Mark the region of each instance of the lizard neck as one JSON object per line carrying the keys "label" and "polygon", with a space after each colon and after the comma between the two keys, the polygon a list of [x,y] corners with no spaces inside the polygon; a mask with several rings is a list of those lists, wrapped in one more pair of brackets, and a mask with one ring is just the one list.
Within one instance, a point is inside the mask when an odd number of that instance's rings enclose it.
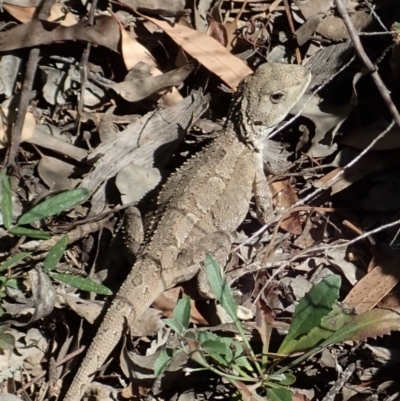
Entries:
{"label": "lizard neck", "polygon": [[261,138],[267,137],[274,127],[267,127],[253,124],[246,112],[246,98],[240,89],[235,93],[228,112],[227,119],[225,127],[228,132],[229,128],[233,131],[239,140],[243,143],[251,150],[257,152],[261,152],[263,146]]}

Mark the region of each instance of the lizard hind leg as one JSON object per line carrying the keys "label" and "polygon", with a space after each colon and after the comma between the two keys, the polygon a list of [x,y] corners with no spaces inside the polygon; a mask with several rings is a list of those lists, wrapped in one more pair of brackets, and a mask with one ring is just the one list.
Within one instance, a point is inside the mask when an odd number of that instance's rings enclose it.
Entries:
{"label": "lizard hind leg", "polygon": [[219,265],[223,268],[228,257],[233,238],[232,234],[226,231],[218,231],[203,237],[179,255],[177,259],[181,271],[190,271],[197,270],[197,285],[199,294],[204,298],[209,299],[214,299],[215,297],[212,291],[204,266],[206,255],[207,253],[212,255]]}

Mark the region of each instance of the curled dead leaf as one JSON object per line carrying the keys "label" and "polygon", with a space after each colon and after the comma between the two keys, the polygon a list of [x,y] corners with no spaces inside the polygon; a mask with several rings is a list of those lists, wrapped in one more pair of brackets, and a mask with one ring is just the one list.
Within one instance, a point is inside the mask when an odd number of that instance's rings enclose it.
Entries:
{"label": "curled dead leaf", "polygon": [[189,54],[210,71],[221,78],[224,82],[234,90],[236,90],[237,86],[244,78],[252,73],[252,70],[240,59],[229,52],[226,48],[213,38],[203,33],[179,24],[171,25],[167,22],[152,18],[139,14],[143,17],[152,22],[161,28],[180,46]]}

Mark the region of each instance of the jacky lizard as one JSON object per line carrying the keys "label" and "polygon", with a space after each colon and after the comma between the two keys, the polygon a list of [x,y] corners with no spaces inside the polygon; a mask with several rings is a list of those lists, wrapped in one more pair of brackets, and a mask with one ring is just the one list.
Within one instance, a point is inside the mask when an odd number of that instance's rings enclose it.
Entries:
{"label": "jacky lizard", "polygon": [[243,81],[233,99],[226,125],[222,133],[207,147],[192,157],[175,173],[167,181],[158,197],[156,218],[145,243],[141,248],[131,271],[119,290],[107,312],[63,401],[80,401],[94,374],[104,363],[121,338],[125,328],[134,323],[162,292],[197,275],[200,283],[199,290],[207,295],[207,281],[201,267],[207,253],[211,253],[224,264],[232,237],[230,233],[236,230],[247,214],[251,197],[254,192],[259,218],[264,221],[268,220],[272,212],[271,198],[263,169],[262,151],[263,141],[276,125],[283,120],[308,87],[312,74],[301,66],[267,63],[260,66],[255,73]]}

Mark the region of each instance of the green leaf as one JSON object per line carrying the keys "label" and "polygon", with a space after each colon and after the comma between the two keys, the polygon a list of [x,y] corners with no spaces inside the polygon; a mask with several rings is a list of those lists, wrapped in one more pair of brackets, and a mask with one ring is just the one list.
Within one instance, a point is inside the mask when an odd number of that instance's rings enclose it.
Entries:
{"label": "green leaf", "polygon": [[15,289],[21,289],[21,280],[16,278],[11,278],[5,281],[4,286],[9,287]]}
{"label": "green leaf", "polygon": [[183,333],[183,337],[186,339],[193,341],[198,341],[197,336],[195,331],[191,330],[187,330]]}
{"label": "green leaf", "polygon": [[294,384],[296,380],[296,378],[294,375],[290,374],[283,374],[275,375],[277,374],[272,374],[268,376],[268,378],[269,380],[277,382],[281,385],[284,386],[290,386]]}
{"label": "green leaf", "polygon": [[15,340],[14,336],[10,333],[8,333],[4,332],[8,329],[8,326],[1,327],[0,325],[0,349],[3,350],[11,350],[14,348],[15,344]]}
{"label": "green leaf", "polygon": [[1,193],[2,197],[1,208],[3,220],[4,227],[8,230],[11,226],[12,222],[12,199],[11,188],[9,180],[3,170],[0,177],[1,181]]}
{"label": "green leaf", "polygon": [[64,235],[50,250],[47,255],[44,261],[43,265],[43,269],[45,273],[48,273],[55,268],[62,257],[67,247],[68,243],[68,236]]}
{"label": "green leaf", "polygon": [[222,365],[229,366],[233,359],[233,351],[231,347],[234,340],[231,338],[225,337],[221,337],[213,333],[204,331],[198,333],[199,342],[202,351],[207,354],[213,358]]}
{"label": "green leaf", "polygon": [[301,337],[293,343],[292,348],[290,352],[295,352],[308,349],[314,347],[323,340],[327,339],[335,332],[341,328],[344,324],[349,322],[353,319],[355,315],[349,314],[342,310],[338,304],[334,304],[333,308],[329,315],[322,318],[319,326],[315,327],[309,332],[305,335]]}
{"label": "green leaf", "polygon": [[[173,315],[174,320],[180,323],[181,326],[185,331],[188,327],[190,322],[191,308],[190,301],[190,297],[185,297],[181,299],[180,299],[177,304],[174,310]],[[183,332],[179,333],[180,334]]]}
{"label": "green leaf", "polygon": [[340,275],[330,275],[314,285],[310,290],[300,301],[295,310],[291,326],[278,351],[278,353],[286,355],[292,352],[296,348],[296,344],[302,335],[305,335],[320,324],[323,317],[328,315],[332,308],[333,304],[338,300],[341,281]]}
{"label": "green leaf", "polygon": [[171,349],[163,349],[157,358],[154,364],[154,373],[156,377],[160,377],[169,364],[172,359],[173,355],[173,350]]}
{"label": "green leaf", "polygon": [[181,335],[183,334],[185,330],[180,322],[175,319],[171,318],[172,319],[165,319],[164,322],[167,325],[174,331],[179,335]]}
{"label": "green leaf", "polygon": [[15,265],[22,260],[32,254],[32,252],[21,252],[15,255],[3,262],[0,266],[0,271],[3,271]]}
{"label": "green leaf", "polygon": [[353,319],[356,313],[351,313],[343,309],[341,305],[337,304],[334,304],[332,311],[326,316],[321,319],[321,327],[330,331],[335,332],[339,330],[342,327]]}
{"label": "green leaf", "polygon": [[[213,357],[214,355],[215,354],[224,355],[225,360],[229,363],[233,360],[233,353],[229,346],[230,344],[226,342],[223,338],[218,339],[220,340],[215,341],[209,340],[202,343],[201,342],[201,347],[203,351],[207,353]],[[233,339],[229,339],[231,344],[232,340]]]}
{"label": "green leaf", "polygon": [[112,295],[112,291],[108,288],[101,284],[95,282],[89,279],[67,274],[53,273],[49,276],[59,281],[67,284],[75,288],[86,291],[96,293],[102,295]]}
{"label": "green leaf", "polygon": [[267,389],[267,397],[268,401],[292,401],[292,394],[290,390],[283,388],[275,388],[271,389]]}
{"label": "green leaf", "polygon": [[232,295],[232,293],[226,281],[222,276],[220,267],[218,264],[210,254],[206,254],[205,268],[207,273],[207,276],[214,294],[221,305],[236,324],[239,320],[237,316],[236,305]]}
{"label": "green leaf", "polygon": [[47,199],[35,206],[26,213],[21,216],[18,221],[19,226],[32,223],[68,210],[85,200],[90,194],[88,190],[84,188],[79,188],[72,190],[63,192]]}
{"label": "green leaf", "polygon": [[198,339],[199,343],[202,343],[206,341],[218,341],[218,340],[220,337],[216,334],[212,332],[205,330],[201,330],[196,333],[197,335],[197,341]]}
{"label": "green leaf", "polygon": [[233,341],[231,345],[232,348],[234,352],[234,358],[237,358],[244,354],[244,349],[241,343],[237,341]]}
{"label": "green leaf", "polygon": [[250,372],[254,371],[254,369],[251,365],[247,357],[245,356],[239,356],[241,357],[237,358],[234,360],[235,364],[246,369]]}
{"label": "green leaf", "polygon": [[43,240],[51,239],[51,237],[50,233],[44,231],[38,230],[22,227],[12,227],[7,231],[11,234],[19,236],[25,236],[36,239],[45,239]]}

